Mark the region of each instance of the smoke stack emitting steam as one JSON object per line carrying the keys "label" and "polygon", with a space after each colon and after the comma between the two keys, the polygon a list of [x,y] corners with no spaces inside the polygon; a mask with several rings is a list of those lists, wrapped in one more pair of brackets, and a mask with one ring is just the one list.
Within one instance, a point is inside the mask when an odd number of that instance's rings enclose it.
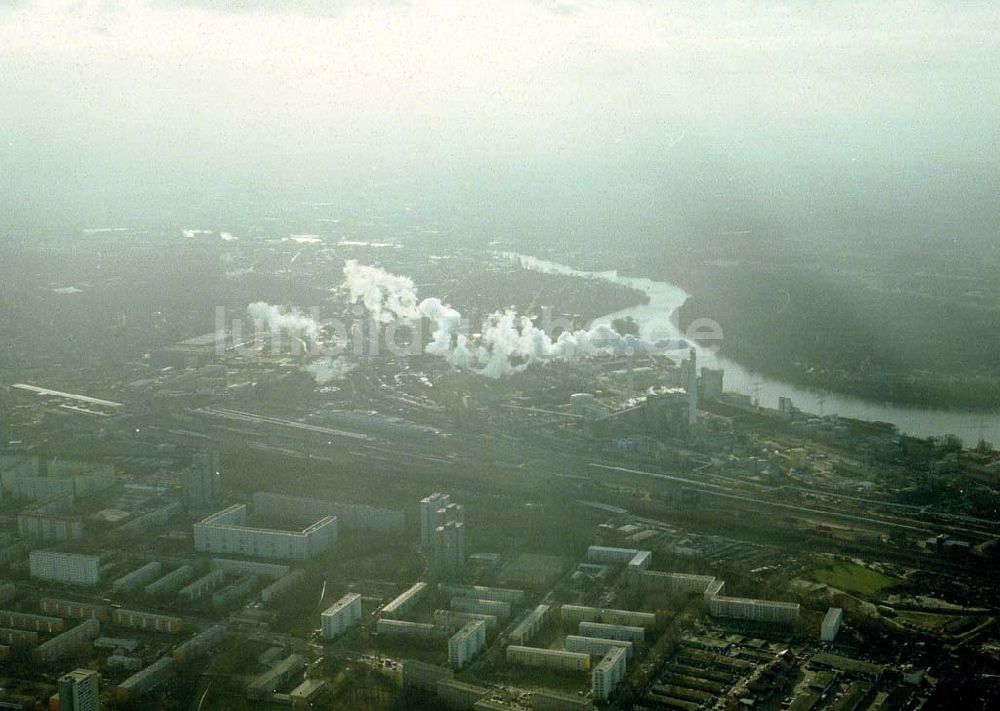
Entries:
{"label": "smoke stack emitting steam", "polygon": [[642,352],[653,353],[688,347],[686,342],[660,342],[654,344],[630,335],[622,336],[607,325],[601,324],[589,330],[565,331],[554,341],[545,331],[535,326],[527,316],[519,316],[513,308],[495,312],[486,317],[481,334],[474,343],[460,330],[462,319],[461,313],[434,296],[418,302],[415,286],[410,278],[391,274],[380,268],[360,265],[350,259],[343,269],[351,302],[360,300],[375,320],[386,324],[396,318],[407,323],[426,318],[433,323],[432,341],[425,349],[425,353],[443,357],[455,367],[471,370],[487,377],[498,378],[524,370],[531,362],[589,356],[609,352]]}
{"label": "smoke stack emitting steam", "polygon": [[[392,274],[378,267],[359,265],[356,260],[348,260],[343,269],[349,300],[363,305],[374,321],[384,325],[396,321],[412,325],[426,317],[432,324],[432,341],[423,349],[426,354],[442,357],[455,367],[496,379],[523,371],[531,362],[592,356],[602,353],[657,353],[689,347],[683,339],[651,342],[629,335],[622,336],[604,323],[587,330],[563,331],[555,341],[527,317],[518,315],[514,309],[498,310],[486,317],[480,335],[473,341],[462,329],[462,314],[435,296],[418,301],[415,285],[410,278]],[[314,340],[319,341],[320,329],[316,321],[296,310],[284,311],[278,307],[259,302],[247,307],[250,317],[267,325],[273,333],[286,331],[304,334]],[[342,359],[329,359],[325,362],[306,367],[321,383],[344,375],[354,367]]]}

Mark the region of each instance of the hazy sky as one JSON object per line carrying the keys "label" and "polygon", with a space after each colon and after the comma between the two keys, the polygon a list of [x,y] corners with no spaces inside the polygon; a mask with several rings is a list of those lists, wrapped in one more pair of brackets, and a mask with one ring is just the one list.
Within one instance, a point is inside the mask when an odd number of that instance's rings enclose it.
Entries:
{"label": "hazy sky", "polygon": [[520,166],[617,165],[635,160],[668,162],[672,154],[769,160],[896,162],[994,160],[1000,155],[1000,4],[960,2],[832,2],[814,10],[802,2],[390,2],[384,3],[194,0],[190,2],[0,0],[0,203],[0,214],[20,216],[57,204],[98,203],[112,215],[115,196],[140,202],[252,187],[258,190],[375,170],[461,171],[473,166],[515,175]]}

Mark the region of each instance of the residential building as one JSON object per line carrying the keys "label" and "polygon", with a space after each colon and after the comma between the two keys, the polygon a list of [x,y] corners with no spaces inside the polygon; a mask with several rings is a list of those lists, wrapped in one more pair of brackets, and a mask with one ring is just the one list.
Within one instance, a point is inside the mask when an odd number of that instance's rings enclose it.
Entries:
{"label": "residential building", "polygon": [[615,640],[623,640],[633,642],[643,642],[645,631],[642,627],[581,621],[579,625],[579,636],[592,637]]}
{"label": "residential building", "polygon": [[625,648],[628,659],[633,655],[634,647],[632,641],[576,635],[566,635],[564,642],[564,648],[568,651],[586,653],[596,657],[603,657],[611,648]]}
{"label": "residential building", "polygon": [[184,623],[181,618],[149,612],[119,608],[113,610],[111,618],[112,624],[136,629],[167,633],[178,633],[183,629]]}
{"label": "residential building", "polygon": [[485,600],[461,597],[455,597],[451,599],[450,606],[453,610],[461,612],[468,612],[491,615],[501,618],[509,617],[511,613],[511,604],[492,600]]}
{"label": "residential building", "polygon": [[590,671],[591,659],[589,654],[517,645],[509,645],[506,649],[506,658],[508,662],[525,665],[567,671]]}
{"label": "residential building", "polygon": [[798,620],[801,605],[794,603],[716,596],[709,600],[709,611],[713,616],[749,620],[759,622],[790,624]]}
{"label": "residential building", "polygon": [[171,657],[166,656],[159,659],[140,671],[127,678],[116,687],[116,697],[119,703],[134,701],[150,691],[164,681],[172,673],[175,662]]}
{"label": "residential building", "polygon": [[470,621],[451,637],[448,642],[448,649],[449,665],[455,670],[460,670],[477,654],[482,650],[486,642],[486,625],[483,620]]}
{"label": "residential building", "polygon": [[435,610],[434,616],[435,624],[439,626],[451,629],[457,629],[472,621],[480,620],[486,623],[487,630],[492,630],[496,628],[497,624],[497,617],[493,615],[445,610]]}
{"label": "residential building", "polygon": [[592,692],[595,699],[603,700],[607,699],[624,677],[626,672],[626,650],[622,648],[611,648],[592,671]]}
{"label": "residential building", "polygon": [[843,609],[830,607],[828,610],[821,624],[821,641],[831,642],[835,640],[841,626],[843,618]]}
{"label": "residential building", "polygon": [[323,637],[327,639],[332,639],[340,635],[351,626],[360,623],[362,618],[362,606],[361,595],[357,593],[348,593],[321,614],[321,625]]}
{"label": "residential building", "polygon": [[426,582],[418,582],[385,605],[382,609],[380,615],[387,618],[401,617],[419,601],[426,592],[427,586]]}
{"label": "residential building", "polygon": [[544,604],[540,604],[525,617],[514,629],[510,634],[510,640],[519,645],[523,645],[533,637],[545,623],[551,606]]}
{"label": "residential building", "polygon": [[562,605],[561,610],[562,620],[570,622],[582,621],[593,622],[601,622],[609,624],[649,627],[654,626],[656,622],[656,616],[652,613],[605,608],[598,608],[575,605]]}
{"label": "residential building", "polygon": [[162,572],[162,563],[155,561],[146,564],[114,580],[112,584],[112,590],[115,592],[128,592],[143,586],[149,582],[156,579]]}
{"label": "residential building", "polygon": [[91,619],[103,622],[109,620],[109,606],[89,603],[82,603],[73,601],[51,598],[40,598],[39,607],[42,612],[55,616],[82,620]]}
{"label": "residential building", "polygon": [[431,545],[432,535],[440,524],[438,520],[437,514],[439,510],[444,509],[450,502],[450,495],[441,493],[434,493],[421,500],[420,507],[421,545],[429,549]]}
{"label": "residential building", "polygon": [[516,604],[521,602],[525,595],[524,590],[491,587],[475,585],[468,585],[441,583],[437,586],[442,592],[455,597],[467,597],[485,600],[492,600]]}
{"label": "residential building", "polygon": [[300,560],[309,559],[328,549],[337,540],[337,518],[330,516],[325,516],[300,531],[291,531],[250,527],[246,525],[248,513],[246,504],[236,504],[214,514],[194,525],[194,540],[195,550],[200,552],[233,553],[255,557]]}
{"label": "residential building", "polygon": [[447,634],[447,630],[431,623],[421,623],[385,618],[377,620],[376,627],[376,632],[381,635],[423,638],[431,638],[442,637]]}
{"label": "residential building", "polygon": [[148,584],[144,588],[144,594],[147,596],[157,596],[170,594],[178,590],[194,577],[194,572],[191,566],[187,565],[183,565]]}
{"label": "residential building", "polygon": [[32,577],[55,582],[87,586],[95,586],[101,581],[100,556],[42,550],[30,551],[29,557],[30,573]]}
{"label": "residential building", "polygon": [[253,700],[269,697],[305,667],[305,660],[301,655],[292,654],[267,671],[254,678],[248,685],[246,691],[247,698]]}
{"label": "residential building", "polygon": [[76,669],[58,678],[57,683],[60,711],[100,711],[100,676],[97,671],[88,669]]}
{"label": "residential building", "polygon": [[361,504],[348,504],[331,501],[290,496],[269,492],[255,492],[252,497],[253,510],[258,514],[278,519],[308,523],[330,515],[338,519],[338,529],[371,531],[377,533],[397,533],[405,529],[405,518],[402,511],[375,507]]}

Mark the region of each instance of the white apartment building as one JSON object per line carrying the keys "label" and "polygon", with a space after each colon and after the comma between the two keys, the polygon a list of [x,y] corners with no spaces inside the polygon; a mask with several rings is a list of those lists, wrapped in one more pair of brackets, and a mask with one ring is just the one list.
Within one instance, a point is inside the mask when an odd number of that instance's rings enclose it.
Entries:
{"label": "white apartment building", "polygon": [[389,618],[400,617],[406,613],[409,609],[419,601],[426,592],[427,586],[426,582],[418,582],[385,605],[381,611],[381,616]]}
{"label": "white apartment building", "polygon": [[449,665],[455,670],[460,670],[485,646],[486,638],[486,625],[483,620],[469,622],[465,625],[449,639],[448,648]]}
{"label": "white apartment building", "polygon": [[545,604],[540,604],[525,617],[514,629],[510,634],[511,641],[522,645],[537,633],[544,623],[550,610],[550,606]]}
{"label": "white apartment building", "polygon": [[567,635],[564,641],[564,648],[568,651],[586,653],[596,657],[602,657],[613,648],[622,648],[626,650],[626,657],[631,658],[634,648],[632,642],[628,641],[577,635]]}
{"label": "white apartment building", "polygon": [[713,616],[740,619],[745,619],[760,622],[791,624],[799,619],[800,606],[798,603],[793,603],[729,597],[716,596],[709,599],[709,611]]}
{"label": "white apartment building", "polygon": [[57,682],[60,711],[99,711],[100,707],[99,689],[100,685],[100,676],[98,672],[90,669],[77,669],[58,678]]}
{"label": "white apartment building", "polygon": [[835,640],[841,626],[843,618],[843,610],[839,608],[830,607],[821,624],[821,641],[831,642]]}
{"label": "white apartment building", "polygon": [[506,649],[506,658],[508,662],[524,665],[569,671],[589,671],[591,666],[591,659],[589,654],[516,645],[509,645]]}
{"label": "white apartment building", "polygon": [[92,555],[36,550],[29,554],[30,576],[37,578],[62,583],[91,586],[98,585],[101,576],[99,556]]}
{"label": "white apartment building", "polygon": [[592,690],[594,698],[602,700],[607,699],[624,677],[626,672],[626,650],[622,648],[611,648],[592,671]]}
{"label": "white apartment building", "polygon": [[337,540],[337,518],[328,515],[300,531],[290,531],[249,527],[245,525],[247,518],[247,505],[237,504],[212,515],[194,525],[194,542],[196,552],[234,553],[256,557],[296,560],[309,559],[328,549]]}
{"label": "white apartment building", "polygon": [[624,625],[610,624],[582,621],[579,625],[579,636],[593,637],[616,640],[623,640],[633,642],[640,642],[644,640],[644,629],[641,627]]}
{"label": "white apartment building", "polygon": [[352,625],[360,623],[362,616],[362,604],[361,595],[357,593],[349,593],[340,599],[321,614],[321,625],[323,637],[327,639],[332,639],[340,635]]}

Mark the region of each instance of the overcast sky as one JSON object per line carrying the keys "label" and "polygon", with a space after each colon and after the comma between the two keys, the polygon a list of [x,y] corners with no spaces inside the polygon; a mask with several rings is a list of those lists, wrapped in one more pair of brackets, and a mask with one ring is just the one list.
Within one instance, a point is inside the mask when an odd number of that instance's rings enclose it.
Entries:
{"label": "overcast sky", "polygon": [[115,193],[137,200],[253,184],[259,189],[296,178],[306,185],[328,173],[485,166],[508,172],[520,165],[603,164],[662,158],[674,151],[823,161],[942,161],[997,160],[1000,112],[1000,4],[964,2],[830,2],[815,10],[800,2],[392,2],[380,3],[195,0],[188,2],[0,0],[0,185],[9,215],[39,210],[46,203],[109,202]]}

